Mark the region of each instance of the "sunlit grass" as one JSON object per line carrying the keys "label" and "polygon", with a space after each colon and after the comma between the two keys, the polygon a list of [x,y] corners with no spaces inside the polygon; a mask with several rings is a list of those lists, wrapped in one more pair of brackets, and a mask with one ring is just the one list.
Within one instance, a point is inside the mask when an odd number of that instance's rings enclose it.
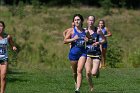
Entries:
{"label": "sunlit grass", "polygon": [[[122,61],[124,63],[124,67],[128,65],[125,64],[129,63],[129,57],[136,52],[139,48],[140,43],[140,39],[139,35],[140,33],[139,28],[140,20],[139,16],[140,14],[138,10],[115,9],[111,9],[112,13],[111,15],[107,15],[105,16],[102,14],[103,10],[102,8],[88,7],[81,7],[77,8],[71,7],[54,7],[50,8],[50,7],[41,6],[41,8],[36,11],[32,12],[34,10],[32,6],[26,6],[25,5],[24,10],[19,10],[24,12],[25,16],[21,18],[19,14],[12,16],[11,11],[10,13],[9,8],[12,8],[7,6],[8,7],[1,6],[1,9],[0,20],[3,20],[6,24],[6,28],[5,30],[16,38],[16,42],[19,46],[21,51],[19,52],[18,57],[18,61],[20,61],[17,65],[23,66],[21,65],[26,61],[30,63],[31,64],[36,64],[40,63],[41,60],[46,63],[48,67],[51,67],[68,66],[68,65],[62,62],[68,62],[67,56],[68,54],[69,48],[70,47],[63,44],[63,39],[62,32],[66,29],[70,27],[71,27],[72,18],[75,13],[79,13],[82,14],[85,19],[84,26],[85,28],[86,26],[86,19],[88,15],[95,15],[96,17],[96,21],[95,25],[97,25],[99,19],[104,19],[106,22],[106,26],[108,26],[113,34],[113,38],[110,37],[109,39],[114,39],[118,40],[119,44],[123,50],[123,56],[124,54]],[[44,53],[41,57],[39,56],[42,52]],[[130,68],[132,65],[132,63],[130,63]],[[42,49],[39,49],[41,45]],[[47,53],[44,52],[47,51]]]}
{"label": "sunlit grass", "polygon": [[[12,35],[14,39],[19,47],[19,52],[17,58],[17,63],[11,61],[9,66],[9,70],[7,80],[8,81],[6,91],[8,93],[74,93],[74,83],[70,66],[70,63],[68,59],[69,45],[63,45],[63,37],[62,32],[67,28],[71,27],[72,18],[75,13],[81,13],[85,19],[84,26],[86,28],[86,17],[89,15],[96,15],[96,26],[99,19],[104,19],[106,22],[106,26],[108,26],[113,34],[113,36],[107,39],[110,41],[118,41],[117,45],[111,45],[118,49],[114,46],[120,46],[123,51],[121,63],[117,63],[117,67],[129,67],[127,68],[111,68],[107,67],[106,69],[102,69],[101,72],[100,79],[92,78],[95,85],[95,93],[139,93],[140,91],[139,87],[140,79],[139,80],[140,74],[140,69],[138,68],[133,69],[130,67],[139,67],[140,63],[140,51],[140,38],[139,34],[140,34],[139,28],[140,22],[140,12],[137,10],[115,9],[113,10],[111,15],[107,15],[105,16],[102,14],[104,10],[100,8],[90,7],[82,7],[78,8],[70,7],[51,7],[53,8],[43,6],[39,9],[35,11],[32,6],[24,6],[24,12],[25,16],[21,18],[19,14],[13,16],[8,7],[0,6],[0,20],[4,21],[6,25],[5,31]],[[83,75],[83,80],[81,89],[81,93],[90,93],[88,84],[85,77],[85,69]],[[112,42],[107,42],[110,44]]]}
{"label": "sunlit grass", "polygon": [[[28,70],[21,70],[17,69],[15,70],[11,70],[8,75],[8,82],[6,91],[12,93],[74,93],[75,88],[74,87],[74,81],[72,76],[72,72],[70,68],[62,68],[58,70],[54,69],[55,70],[48,69],[44,70],[40,68],[40,69],[33,70],[26,69]],[[94,83],[94,92],[90,92],[89,89],[89,87],[85,77],[85,69],[83,75],[83,80],[81,88],[81,93],[139,93],[140,91],[139,87],[140,87],[139,82],[140,84],[140,78],[139,80],[140,74],[140,70],[138,69],[118,69],[109,68],[105,69],[102,69],[99,78],[92,78]]]}

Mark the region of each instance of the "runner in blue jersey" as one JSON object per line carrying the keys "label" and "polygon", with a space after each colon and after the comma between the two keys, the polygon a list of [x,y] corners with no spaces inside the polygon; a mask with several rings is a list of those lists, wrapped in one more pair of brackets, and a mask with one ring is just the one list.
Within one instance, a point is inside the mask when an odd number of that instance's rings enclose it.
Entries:
{"label": "runner in blue jersey", "polygon": [[[107,42],[107,38],[108,37],[112,36],[112,34],[109,29],[105,26],[105,21],[103,20],[99,20],[98,26],[99,30],[100,28],[103,33],[106,39]],[[107,47],[107,43],[106,41],[105,43],[100,46],[101,50],[102,58],[101,57],[102,61],[101,59],[100,69],[101,68],[103,67],[103,69],[106,65],[106,61],[105,63],[106,57]],[[100,40],[102,40],[102,37],[100,37]]]}
{"label": "runner in blue jersey", "polygon": [[6,77],[8,62],[8,56],[7,52],[8,52],[7,48],[8,44],[10,44],[13,50],[17,50],[17,49],[14,45],[14,43],[11,36],[4,33],[4,31],[5,25],[3,21],[0,21],[0,73],[1,83],[0,87],[1,85],[0,93],[5,93],[6,83]]}
{"label": "runner in blue jersey", "polygon": [[71,47],[69,53],[69,59],[71,62],[70,61],[72,68],[74,77],[76,88],[75,92],[77,93],[81,93],[79,92],[82,80],[82,72],[86,59],[87,53],[86,55],[85,41],[86,35],[85,31],[82,27],[84,19],[83,19],[82,15],[78,14],[75,14],[73,18],[74,26],[74,28],[72,30],[68,31],[65,37],[64,42],[65,43],[71,43]]}
{"label": "runner in blue jersey", "polygon": [[[90,87],[90,91],[94,91],[93,90],[92,76],[91,78],[92,74],[93,76],[97,76],[97,75],[99,72],[100,58],[101,60],[100,56],[101,58],[100,44],[103,44],[105,42],[105,38],[103,34],[100,29],[96,30],[98,29],[94,26],[95,18],[95,16],[88,16],[87,21],[88,26],[86,30],[87,30],[87,34],[88,40],[87,45],[86,49],[87,47],[87,59],[85,65],[86,73],[86,77]],[[102,37],[102,41],[99,41],[99,37],[101,36]]]}

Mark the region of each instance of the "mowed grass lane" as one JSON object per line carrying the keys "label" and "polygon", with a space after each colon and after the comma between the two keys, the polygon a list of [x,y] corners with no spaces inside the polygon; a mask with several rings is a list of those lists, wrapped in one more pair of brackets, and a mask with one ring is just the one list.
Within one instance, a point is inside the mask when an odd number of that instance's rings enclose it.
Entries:
{"label": "mowed grass lane", "polygon": [[[55,70],[47,70],[41,71],[43,70],[34,71],[14,70],[8,72],[7,82],[8,80],[6,91],[6,93],[74,93],[74,83],[71,70],[70,68],[63,68],[65,69]],[[85,77],[85,70],[83,71],[84,77],[83,75],[83,80],[81,89],[81,93],[140,93],[140,68],[131,69],[127,68],[108,68],[104,69],[101,69],[101,73],[99,78],[94,78],[93,76],[94,88],[95,88],[94,92],[90,92],[89,89],[89,87]]]}

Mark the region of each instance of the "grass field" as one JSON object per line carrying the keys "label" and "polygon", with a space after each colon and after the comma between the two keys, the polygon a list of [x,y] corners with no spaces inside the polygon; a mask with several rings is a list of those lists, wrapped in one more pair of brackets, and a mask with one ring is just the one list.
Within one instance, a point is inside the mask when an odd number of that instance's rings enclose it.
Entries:
{"label": "grass field", "polygon": [[[63,39],[62,32],[71,26],[71,23],[73,14],[78,13],[82,14],[85,18],[84,27],[86,27],[86,17],[89,15],[96,15],[96,21],[95,25],[97,25],[99,19],[104,19],[107,25],[110,29],[113,35],[112,37],[108,39],[110,44],[108,50],[111,49],[110,56],[107,56],[107,62],[110,61],[115,64],[118,68],[112,68],[111,69],[109,65],[106,69],[101,69],[101,74],[98,79],[94,78],[93,79],[95,86],[95,91],[92,93],[140,93],[140,46],[140,33],[139,29],[140,21],[140,14],[139,10],[115,9],[111,9],[111,15],[103,15],[104,9],[100,8],[90,7],[78,7],[80,8],[72,7],[49,7],[41,6],[41,8],[37,9],[31,6],[0,6],[0,20],[4,21],[6,25],[5,31],[12,35],[14,39],[17,44],[19,51],[17,57],[16,55],[12,56],[9,52],[10,59],[9,57],[10,62],[8,75],[7,79],[8,83],[7,84],[6,93],[74,93],[74,83],[70,66],[70,64],[67,58],[68,52],[69,50],[69,46],[63,44]],[[88,85],[85,76],[85,70],[84,72],[83,81],[81,89],[81,93],[90,93]],[[121,58],[118,63],[117,58]],[[115,59],[111,60],[111,57]]]}
{"label": "grass field", "polygon": [[[95,15],[96,16],[96,20],[95,25],[97,26],[98,22],[100,19],[104,19],[106,23],[106,26],[109,27],[109,28],[112,33],[112,37],[107,40],[109,40],[109,46],[111,50],[112,51],[108,53],[114,53],[109,56],[108,57],[110,61],[112,55],[112,59],[111,62],[116,62],[119,68],[120,67],[139,67],[140,65],[140,48],[137,46],[140,46],[140,39],[139,35],[140,33],[139,29],[140,19],[140,14],[138,10],[115,9],[112,8],[110,11],[112,13],[109,15],[103,15],[104,9],[100,8],[92,7],[78,7],[80,8],[72,7],[51,7],[41,6],[41,8],[35,8],[31,6],[16,6],[18,7],[10,6],[1,6],[0,9],[0,20],[4,21],[6,25],[5,31],[12,35],[19,48],[19,51],[17,59],[17,63],[19,68],[27,66],[27,67],[31,67],[39,63],[43,63],[48,66],[46,67],[49,68],[59,68],[60,66],[64,67],[68,66],[66,62],[68,61],[66,55],[68,54],[69,48],[69,47],[63,44],[63,39],[62,32],[66,29],[72,26],[71,25],[72,18],[75,13],[79,13],[82,14],[85,20],[83,26],[86,27],[86,20],[87,16],[91,15]],[[61,64],[57,64],[58,61]],[[111,39],[112,42],[110,42]],[[124,52],[119,52],[122,51]]]}
{"label": "grass field", "polygon": [[[5,93],[74,93],[74,83],[71,70],[70,68],[62,68],[64,69],[54,70],[49,70],[49,69],[45,71],[39,70],[39,69],[33,72],[32,71],[18,70],[20,69],[11,70],[8,75],[8,82],[6,91],[8,91]],[[83,80],[83,81],[81,89],[81,93],[140,93],[140,68],[131,69],[125,68],[107,68],[105,69],[101,69],[101,73],[99,78],[93,78],[94,86],[95,89],[94,92],[90,92],[89,89],[85,76],[86,75],[84,73]],[[83,72],[85,73],[85,71]]]}

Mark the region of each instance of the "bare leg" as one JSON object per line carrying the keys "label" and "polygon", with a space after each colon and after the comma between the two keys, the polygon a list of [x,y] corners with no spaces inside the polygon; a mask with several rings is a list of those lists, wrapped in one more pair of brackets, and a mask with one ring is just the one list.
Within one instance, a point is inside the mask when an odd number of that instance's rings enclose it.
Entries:
{"label": "bare leg", "polygon": [[101,55],[101,60],[99,68],[102,68],[103,58],[102,59],[103,56],[103,52],[102,54],[103,49],[102,51],[102,45],[100,45]]}
{"label": "bare leg", "polygon": [[7,67],[8,63],[6,62],[4,62],[0,64],[0,70],[1,74],[0,72],[1,80],[1,92],[0,93],[5,93],[6,83],[6,77]]}
{"label": "bare leg", "polygon": [[93,76],[97,76],[95,75],[97,74],[99,70],[100,60],[98,59],[93,59],[93,63],[92,72],[91,72]]}
{"label": "bare leg", "polygon": [[75,61],[71,61],[71,65],[73,73],[73,78],[74,76],[75,83],[77,83],[77,63],[79,62]]}
{"label": "bare leg", "polygon": [[89,57],[88,56],[85,64],[86,73],[86,77],[90,87],[90,90],[93,91],[93,86],[91,74],[92,66],[93,65],[92,60],[94,60]]}
{"label": "bare leg", "polygon": [[78,62],[77,73],[77,89],[80,89],[81,84],[82,80],[82,71],[85,64],[86,59],[83,55],[82,58],[81,56]]}
{"label": "bare leg", "polygon": [[106,65],[105,61],[106,59],[106,51],[107,49],[106,48],[102,48],[102,66],[105,67]]}

